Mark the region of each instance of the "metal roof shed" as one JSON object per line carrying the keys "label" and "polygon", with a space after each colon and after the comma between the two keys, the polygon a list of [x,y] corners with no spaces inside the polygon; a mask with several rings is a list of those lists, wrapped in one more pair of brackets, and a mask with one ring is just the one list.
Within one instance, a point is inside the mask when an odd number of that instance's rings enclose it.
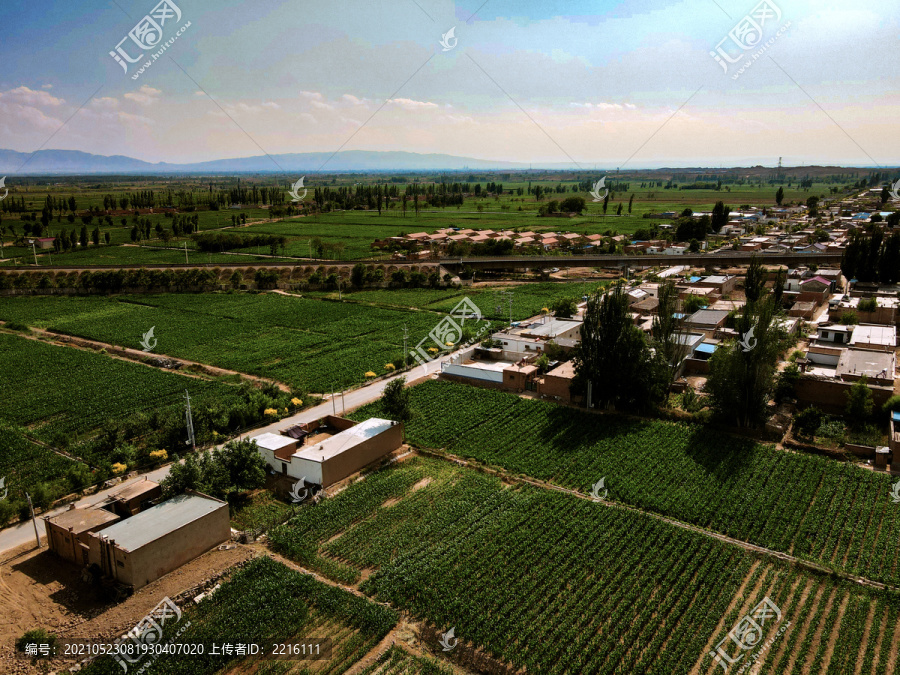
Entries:
{"label": "metal roof shed", "polygon": [[103,573],[124,584],[139,588],[170,572],[230,538],[230,523],[228,505],[224,502],[196,492],[190,492],[173,498],[91,535],[89,557],[91,564],[97,564]]}

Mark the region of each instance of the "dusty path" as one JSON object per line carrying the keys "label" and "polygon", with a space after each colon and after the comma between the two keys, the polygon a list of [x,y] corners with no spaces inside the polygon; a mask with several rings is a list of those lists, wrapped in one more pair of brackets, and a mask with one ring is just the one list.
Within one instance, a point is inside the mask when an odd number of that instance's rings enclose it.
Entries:
{"label": "dusty path", "polygon": [[[48,340],[58,345],[92,351],[106,350],[106,355],[112,358],[128,361],[153,368],[158,367],[144,362],[148,358],[158,358],[179,363],[181,367],[172,370],[182,376],[203,379],[202,374],[213,377],[230,376],[239,376],[244,379],[265,384],[273,384],[283,391],[290,393],[290,389],[286,384],[269,379],[237,371],[222,368],[161,353],[142,351],[96,340],[73,336],[44,329],[30,327],[31,334],[8,330],[7,333],[34,340]],[[199,370],[200,374],[186,370],[188,366]],[[0,325],[5,325],[6,321],[0,321]]]}

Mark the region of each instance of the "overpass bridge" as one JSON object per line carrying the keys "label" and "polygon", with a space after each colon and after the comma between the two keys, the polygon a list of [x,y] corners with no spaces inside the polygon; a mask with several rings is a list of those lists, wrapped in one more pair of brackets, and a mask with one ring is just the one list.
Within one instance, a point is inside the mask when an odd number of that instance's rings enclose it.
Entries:
{"label": "overpass bridge", "polygon": [[524,269],[543,269],[577,267],[612,267],[625,268],[661,266],[689,265],[693,267],[715,267],[748,265],[755,254],[764,265],[785,265],[792,267],[809,264],[839,266],[842,258],[841,252],[771,254],[731,251],[724,253],[673,255],[658,254],[648,255],[601,255],[551,256],[519,256],[456,258],[443,258],[439,261],[444,268],[458,272],[467,267],[480,271],[520,271]]}
{"label": "overpass bridge", "polygon": [[752,256],[757,255],[764,264],[793,266],[813,264],[839,266],[843,253],[803,253],[771,254],[731,251],[724,253],[673,255],[656,254],[650,255],[602,255],[552,256],[510,256],[400,260],[385,259],[369,260],[363,259],[347,261],[299,258],[293,260],[202,263],[127,264],[81,265],[21,265],[0,267],[0,271],[81,271],[193,269],[272,268],[296,267],[300,266],[351,267],[360,262],[367,265],[382,265],[400,268],[440,266],[457,273],[467,266],[479,271],[520,271],[524,269],[543,269],[575,267],[633,268],[638,267],[687,265],[698,267],[740,266],[749,264]]}

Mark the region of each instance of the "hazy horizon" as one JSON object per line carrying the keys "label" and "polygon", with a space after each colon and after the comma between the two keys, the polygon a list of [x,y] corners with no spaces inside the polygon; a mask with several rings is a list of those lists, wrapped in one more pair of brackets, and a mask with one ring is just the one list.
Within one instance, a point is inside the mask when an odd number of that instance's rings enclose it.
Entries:
{"label": "hazy horizon", "polygon": [[[178,164],[294,153],[351,151],[431,153],[544,167],[577,166],[583,169],[777,166],[830,166],[878,168],[900,165],[900,141],[895,133],[900,75],[887,64],[881,71],[869,56],[874,50],[886,65],[897,50],[900,6],[881,0],[852,8],[835,2],[726,0],[598,2],[539,2],[404,0],[385,7],[359,1],[335,5],[227,0],[210,9],[192,1],[119,0],[91,9],[53,0],[41,6],[14,0],[6,8],[7,35],[0,49],[6,69],[0,79],[0,147],[26,153],[52,148]],[[150,14],[149,31],[130,31]],[[170,41],[156,62],[151,57]]]}

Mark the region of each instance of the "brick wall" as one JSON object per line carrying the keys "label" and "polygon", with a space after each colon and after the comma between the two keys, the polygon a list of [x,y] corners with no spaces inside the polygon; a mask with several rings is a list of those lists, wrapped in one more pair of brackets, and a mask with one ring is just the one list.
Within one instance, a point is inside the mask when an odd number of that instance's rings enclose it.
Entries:
{"label": "brick wall", "polygon": [[[834,414],[843,414],[846,407],[847,395],[853,383],[807,375],[802,377],[796,384],[795,393],[800,407],[805,407],[813,405],[827,413]],[[880,407],[893,393],[893,387],[870,386],[868,387],[873,393],[873,399],[875,407]]]}

